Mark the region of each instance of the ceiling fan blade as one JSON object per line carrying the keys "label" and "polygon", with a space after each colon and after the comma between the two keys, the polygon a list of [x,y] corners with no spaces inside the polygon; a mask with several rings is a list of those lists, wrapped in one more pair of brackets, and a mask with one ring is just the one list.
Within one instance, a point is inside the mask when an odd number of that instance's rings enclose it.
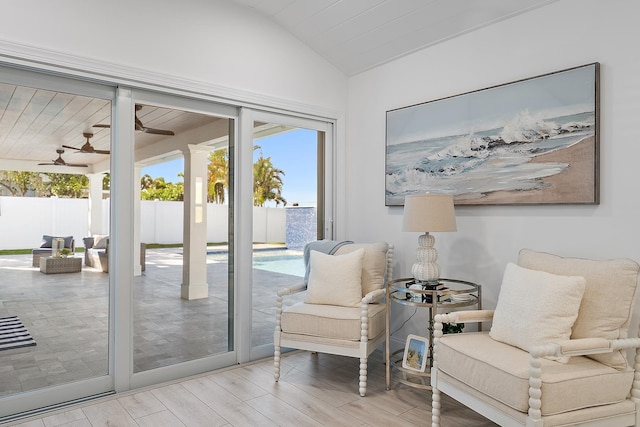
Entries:
{"label": "ceiling fan blade", "polygon": [[79,151],[80,153],[91,154],[110,154],[110,150],[102,150],[96,149],[91,145],[90,140],[93,136],[93,134],[89,132],[86,132],[82,134],[87,139],[85,143],[80,148],[64,145],[62,145],[63,148],[67,148]]}
{"label": "ceiling fan blade", "polygon": [[[88,167],[88,165],[86,164],[82,164],[66,163],[64,159],[62,157],[63,152],[64,154],[64,149],[57,149],[56,151],[58,154],[58,158],[54,160],[53,159],[51,163],[39,163],[38,165],[64,166],[73,167]],[[74,147],[69,147],[72,148]]]}
{"label": "ceiling fan blade", "polygon": [[143,131],[145,133],[160,135],[164,135],[171,136],[175,135],[174,131],[149,128],[144,128]]}
{"label": "ceiling fan blade", "polygon": [[102,128],[109,128],[112,126],[109,124],[96,124],[91,127]]}

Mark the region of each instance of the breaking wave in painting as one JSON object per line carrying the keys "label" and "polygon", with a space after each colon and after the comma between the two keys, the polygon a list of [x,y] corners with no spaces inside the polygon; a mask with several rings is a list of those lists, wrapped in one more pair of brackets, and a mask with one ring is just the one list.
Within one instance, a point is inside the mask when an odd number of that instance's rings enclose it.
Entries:
{"label": "breaking wave in painting", "polygon": [[571,146],[595,134],[595,112],[587,112],[543,120],[538,116],[533,116],[524,110],[502,127],[464,135],[449,136],[409,142],[388,146],[386,173],[387,204],[402,204],[406,195],[434,191],[454,194],[457,199],[474,198],[493,191],[529,190],[539,188],[544,185],[541,179],[561,172],[568,167],[567,163],[548,162],[544,163],[528,163],[533,157]]}

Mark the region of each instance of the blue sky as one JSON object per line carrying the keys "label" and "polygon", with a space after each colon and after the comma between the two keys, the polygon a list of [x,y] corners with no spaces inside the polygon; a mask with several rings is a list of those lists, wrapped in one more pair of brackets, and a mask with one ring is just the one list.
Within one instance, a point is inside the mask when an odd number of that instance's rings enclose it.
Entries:
{"label": "blue sky", "polygon": [[[277,135],[266,137],[257,140],[253,143],[260,146],[264,157],[271,157],[272,164],[285,172],[283,179],[283,196],[287,202],[287,207],[297,202],[301,206],[316,206],[317,158],[316,146],[317,142],[317,131],[302,129],[296,130]],[[177,176],[184,168],[183,158],[147,167],[142,169],[142,174],[149,174],[152,178],[164,177],[167,182],[179,182],[183,179]],[[254,155],[254,162],[259,156],[259,150],[255,150]]]}

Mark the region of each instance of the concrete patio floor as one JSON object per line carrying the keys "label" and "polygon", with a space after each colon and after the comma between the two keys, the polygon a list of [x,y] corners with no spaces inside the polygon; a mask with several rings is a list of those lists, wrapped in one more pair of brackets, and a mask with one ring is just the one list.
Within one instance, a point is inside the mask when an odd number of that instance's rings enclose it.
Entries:
{"label": "concrete patio floor", "polygon": [[[109,299],[108,290],[108,274],[83,265],[81,273],[45,274],[31,266],[32,255],[0,256],[0,317],[18,316],[36,342],[36,346],[0,351],[0,396],[61,384],[107,374],[108,368]],[[179,298],[182,279],[182,248],[170,249],[148,249],[146,253],[146,270],[143,275],[134,278],[134,373],[226,352],[228,348],[228,305],[227,264],[208,260],[207,281],[209,285],[209,298],[190,301]],[[302,277],[254,269],[252,346],[270,343],[273,338],[277,289],[301,282]]]}

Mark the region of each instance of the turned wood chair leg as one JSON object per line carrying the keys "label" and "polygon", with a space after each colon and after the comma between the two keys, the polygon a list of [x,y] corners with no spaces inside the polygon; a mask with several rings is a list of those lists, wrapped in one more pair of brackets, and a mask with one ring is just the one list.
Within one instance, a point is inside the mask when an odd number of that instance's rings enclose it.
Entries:
{"label": "turned wood chair leg", "polygon": [[437,388],[433,388],[432,391],[432,427],[440,427],[440,401],[441,395],[440,397],[440,392]]}
{"label": "turned wood chair leg", "polygon": [[359,383],[359,392],[362,397],[364,397],[366,393],[367,383],[367,367],[368,359],[366,358],[361,358],[360,360]]}
{"label": "turned wood chair leg", "polygon": [[280,346],[275,346],[274,349],[274,377],[276,382],[278,382],[280,377],[280,359],[281,357]]}

